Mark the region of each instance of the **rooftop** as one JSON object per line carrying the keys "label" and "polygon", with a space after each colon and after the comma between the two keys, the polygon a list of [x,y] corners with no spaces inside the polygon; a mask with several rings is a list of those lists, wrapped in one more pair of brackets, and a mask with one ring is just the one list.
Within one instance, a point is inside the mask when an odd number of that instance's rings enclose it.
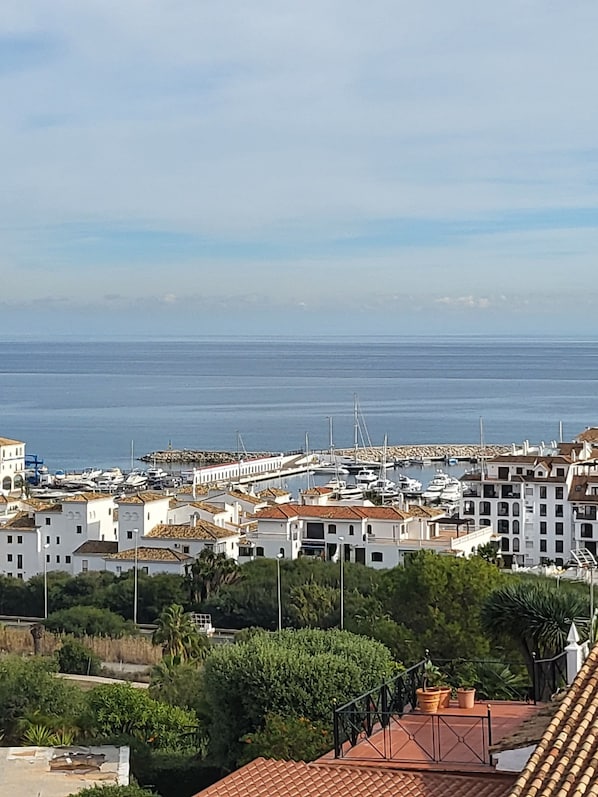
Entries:
{"label": "rooftop", "polygon": [[179,524],[158,524],[151,529],[145,538],[190,539],[205,540],[212,541],[225,538],[234,537],[238,532],[229,529],[221,527],[207,520],[197,519],[195,523]]}
{"label": "rooftop", "polygon": [[113,554],[118,552],[118,542],[114,541],[92,540],[88,540],[73,551],[73,555],[88,555],[101,554],[99,555]]}
{"label": "rooftop", "polygon": [[[101,746],[102,747],[60,749],[43,747],[12,747],[0,748],[0,779],[2,794],[12,797],[31,797],[35,795],[46,797],[65,797],[84,788],[96,785],[127,785],[129,781],[129,749],[125,747]],[[86,757],[78,762],[76,757],[78,753]],[[70,765],[65,753],[70,753]]]}
{"label": "rooftop", "polygon": [[170,496],[151,491],[146,491],[135,494],[120,496],[114,499],[120,504],[144,504],[162,500],[170,500]]}
{"label": "rooftop", "polygon": [[191,556],[166,548],[137,547],[137,550],[133,549],[124,550],[107,556],[106,558],[112,560],[123,560],[128,561],[149,562],[155,561],[168,562],[187,562],[192,560]]}
{"label": "rooftop", "polygon": [[196,797],[300,797],[338,797],[343,794],[352,797],[506,797],[513,782],[513,776],[466,775],[451,773],[409,772],[373,767],[346,766],[319,761],[308,764],[302,762],[269,760],[258,758],[199,793]]}

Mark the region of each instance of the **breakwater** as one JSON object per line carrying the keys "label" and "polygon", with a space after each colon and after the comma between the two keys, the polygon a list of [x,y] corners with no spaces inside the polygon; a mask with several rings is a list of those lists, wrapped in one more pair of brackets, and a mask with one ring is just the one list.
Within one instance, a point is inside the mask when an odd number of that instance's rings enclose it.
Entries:
{"label": "breakwater", "polygon": [[[476,461],[482,458],[487,459],[510,451],[511,447],[507,445],[487,445],[483,446],[471,444],[420,444],[418,445],[387,445],[386,450],[386,460],[421,460],[444,461],[454,458],[460,461]],[[140,461],[149,462],[203,466],[223,464],[237,461],[241,458],[245,460],[270,456],[281,452],[244,452],[241,456],[239,452],[178,449],[167,449],[146,454],[140,457]],[[359,459],[383,461],[384,453],[384,446],[359,448]],[[340,456],[353,456],[354,448],[336,449],[336,454]],[[320,453],[326,456],[330,453],[325,451]]]}

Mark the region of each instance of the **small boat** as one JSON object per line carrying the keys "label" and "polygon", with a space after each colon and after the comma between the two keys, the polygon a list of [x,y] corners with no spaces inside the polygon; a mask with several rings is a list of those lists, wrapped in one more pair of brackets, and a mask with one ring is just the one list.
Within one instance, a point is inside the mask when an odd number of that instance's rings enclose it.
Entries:
{"label": "small boat", "polygon": [[124,483],[124,477],[119,467],[115,467],[107,470],[102,473],[98,480],[98,484],[101,482],[107,482],[114,486]]}
{"label": "small boat", "polygon": [[416,495],[421,494],[422,488],[422,483],[415,479],[405,475],[399,475],[397,479],[397,486],[400,491],[410,495]]}
{"label": "small boat", "polygon": [[388,494],[393,492],[397,492],[397,485],[394,481],[381,477],[370,483],[367,487],[368,491],[372,491],[381,494]]}
{"label": "small boat", "polygon": [[88,481],[94,481],[98,479],[102,476],[102,469],[94,467],[86,467],[81,474],[81,478]]}
{"label": "small boat", "polygon": [[452,479],[449,475],[442,472],[443,471],[438,471],[432,480],[431,480],[426,489],[422,494],[423,499],[429,502],[435,502],[440,501],[443,490],[451,483]]}
{"label": "small boat", "polygon": [[148,482],[148,478],[146,474],[138,470],[132,470],[127,476],[124,482],[124,488],[139,489],[145,486]]}
{"label": "small boat", "polygon": [[330,462],[322,462],[315,465],[312,469],[319,473],[346,474],[349,474],[349,469],[341,464],[337,464]]}
{"label": "small boat", "polygon": [[458,479],[452,479],[444,488],[441,492],[440,499],[443,502],[455,502],[460,501],[463,496],[463,487],[461,483]]}
{"label": "small boat", "polygon": [[355,476],[355,482],[359,484],[369,484],[377,480],[378,476],[371,468],[362,468]]}
{"label": "small boat", "polygon": [[153,467],[146,470],[146,475],[150,482],[158,482],[168,477],[169,473],[164,470],[160,467]]}

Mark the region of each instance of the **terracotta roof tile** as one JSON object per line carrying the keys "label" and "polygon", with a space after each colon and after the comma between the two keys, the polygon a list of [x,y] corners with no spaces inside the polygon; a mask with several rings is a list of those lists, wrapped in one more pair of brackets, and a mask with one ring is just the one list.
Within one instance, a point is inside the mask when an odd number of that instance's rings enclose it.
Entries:
{"label": "terracotta roof tile", "polygon": [[36,526],[34,517],[30,517],[28,512],[20,511],[15,514],[15,515],[1,524],[0,529],[3,530],[16,530],[35,531]]}
{"label": "terracotta roof tile", "polygon": [[21,445],[25,445],[24,442],[11,439],[7,438],[0,437],[0,446]]}
{"label": "terracotta roof tile", "polygon": [[170,500],[170,497],[163,494],[151,491],[147,491],[125,496],[121,496],[115,499],[120,504],[144,504],[166,499]]}
{"label": "terracotta roof tile", "polygon": [[200,539],[212,541],[218,539],[233,537],[237,532],[219,526],[206,520],[198,519],[194,525],[189,524],[158,524],[151,529],[145,538],[192,539]]}
{"label": "terracotta roof tile", "polygon": [[74,550],[73,555],[112,554],[118,552],[118,542],[113,541],[93,540],[89,540],[85,542],[75,550]]}
{"label": "terracotta roof tile", "polygon": [[598,754],[598,646],[594,646],[582,668],[565,696],[536,749],[510,793],[510,797],[576,797],[583,794],[595,796]]}
{"label": "terracotta roof tile", "polygon": [[135,549],[124,550],[107,556],[106,558],[112,560],[119,560],[134,561],[136,556],[138,562],[149,561],[187,562],[192,560],[191,556],[166,548],[139,547],[135,553]]}
{"label": "terracotta roof tile", "polygon": [[259,758],[199,793],[195,797],[342,797],[348,796],[353,797],[506,797],[514,779],[508,776],[460,775],[435,772],[411,772],[369,767],[330,765],[317,762],[306,764],[302,762],[268,760]]}

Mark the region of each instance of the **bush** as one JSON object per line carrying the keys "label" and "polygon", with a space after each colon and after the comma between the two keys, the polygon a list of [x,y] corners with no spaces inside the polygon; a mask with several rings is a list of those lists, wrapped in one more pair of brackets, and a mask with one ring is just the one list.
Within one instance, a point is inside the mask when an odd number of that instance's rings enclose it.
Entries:
{"label": "bush", "polygon": [[66,673],[95,676],[100,674],[101,666],[101,660],[97,655],[77,639],[70,637],[64,639],[61,647],[56,654],[60,672]]}
{"label": "bush", "polygon": [[211,724],[210,733],[212,749],[217,765],[229,766],[237,762],[243,750],[239,740],[263,727],[267,713],[288,717],[305,718],[312,722],[331,725],[334,702],[341,704],[377,685],[392,672],[393,665],[389,651],[380,643],[342,631],[303,629],[298,631],[264,632],[253,634],[246,642],[216,649],[204,665],[204,682],[205,698]]}
{"label": "bush", "polygon": [[240,739],[248,746],[240,760],[240,764],[245,764],[259,757],[273,758],[278,760],[311,761],[323,755],[332,748],[334,743],[332,734],[329,727],[322,723],[315,723],[303,717],[285,717],[275,714],[268,714],[265,719],[264,725],[262,729],[252,734],[248,734]]}
{"label": "bush", "polygon": [[78,637],[86,635],[95,636],[121,637],[126,634],[130,634],[135,632],[134,626],[129,621],[125,621],[122,617],[108,610],[87,606],[77,606],[51,613],[44,623],[47,629],[53,632],[71,634]]}
{"label": "bush", "polygon": [[110,785],[103,785],[88,787],[76,792],[71,793],[68,797],[159,797],[156,792],[148,790],[140,786],[133,784],[124,786]]}

